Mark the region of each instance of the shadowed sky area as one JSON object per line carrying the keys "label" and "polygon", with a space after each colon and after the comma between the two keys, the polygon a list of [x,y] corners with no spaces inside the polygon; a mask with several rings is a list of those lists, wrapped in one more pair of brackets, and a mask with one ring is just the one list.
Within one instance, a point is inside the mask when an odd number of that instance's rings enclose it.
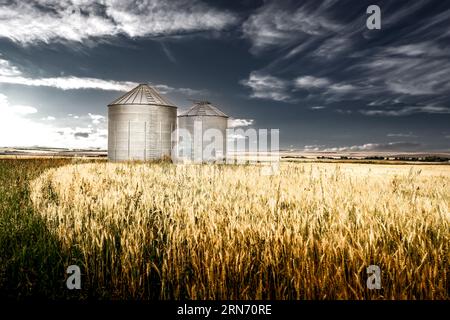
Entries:
{"label": "shadowed sky area", "polygon": [[[235,124],[255,128],[280,129],[280,146],[284,148],[313,151],[450,151],[450,2],[426,0],[405,1],[244,1],[232,3],[228,1],[130,1],[50,0],[36,1],[0,0],[0,146],[35,146],[85,148],[106,148],[107,130],[107,104],[138,83],[150,83],[183,110],[189,107],[192,99],[208,99],[235,120]],[[367,7],[373,3],[381,7],[381,30],[370,30],[366,27]]]}

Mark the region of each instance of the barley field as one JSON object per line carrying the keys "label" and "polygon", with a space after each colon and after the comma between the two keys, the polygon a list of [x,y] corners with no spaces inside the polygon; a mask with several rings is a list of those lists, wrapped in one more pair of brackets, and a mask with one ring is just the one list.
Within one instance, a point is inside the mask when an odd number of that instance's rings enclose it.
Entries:
{"label": "barley field", "polygon": [[[450,221],[450,165],[383,165],[320,163],[282,163],[279,175],[265,176],[257,165],[175,165],[168,163],[81,163],[51,168],[30,180],[29,197],[34,216],[40,219],[61,253],[59,265],[77,263],[84,274],[82,296],[112,299],[449,299]],[[368,265],[378,265],[381,270],[381,290],[369,290],[366,285]]]}

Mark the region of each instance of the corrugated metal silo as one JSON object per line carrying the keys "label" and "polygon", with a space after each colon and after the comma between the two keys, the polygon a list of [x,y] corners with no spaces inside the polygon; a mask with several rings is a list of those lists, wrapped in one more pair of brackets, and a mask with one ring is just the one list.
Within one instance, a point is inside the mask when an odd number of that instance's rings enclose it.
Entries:
{"label": "corrugated metal silo", "polygon": [[176,120],[177,112],[176,106],[164,98],[153,88],[146,84],[140,84],[129,92],[114,101],[108,105],[108,158],[110,161],[145,160],[159,159],[171,155],[172,146],[171,135],[176,127]]}
{"label": "corrugated metal silo", "polygon": [[[179,155],[180,158],[192,161],[221,161],[225,159],[226,153],[226,131],[228,124],[228,116],[208,101],[198,101],[187,111],[178,116],[178,129],[187,131],[191,137],[190,143],[180,141],[179,145],[183,149]],[[209,153],[210,149],[214,149],[212,153]],[[217,136],[220,134],[221,138]]]}

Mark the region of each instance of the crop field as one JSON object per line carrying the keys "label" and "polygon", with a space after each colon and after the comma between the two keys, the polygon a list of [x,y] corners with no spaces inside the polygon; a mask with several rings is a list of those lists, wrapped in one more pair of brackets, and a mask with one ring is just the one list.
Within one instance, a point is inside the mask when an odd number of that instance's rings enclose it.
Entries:
{"label": "crop field", "polygon": [[[329,163],[281,163],[279,175],[262,175],[258,165],[176,165],[169,163],[109,163],[93,160],[77,163],[70,160],[42,159],[16,160],[0,160],[0,295],[18,297],[39,296],[68,299],[348,299],[449,299],[450,221],[450,165],[404,165]],[[66,267],[73,264],[80,266],[82,273],[82,290],[72,292],[65,287]],[[378,265],[381,271],[381,289],[370,290],[366,285],[368,265]]]}

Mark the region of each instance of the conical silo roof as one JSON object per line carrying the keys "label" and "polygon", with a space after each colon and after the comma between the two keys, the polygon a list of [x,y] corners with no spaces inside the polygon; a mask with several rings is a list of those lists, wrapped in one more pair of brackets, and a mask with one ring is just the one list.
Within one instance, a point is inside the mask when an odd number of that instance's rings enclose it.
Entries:
{"label": "conical silo roof", "polygon": [[127,93],[113,101],[107,106],[120,105],[155,105],[162,106],[175,107],[175,105],[165,98],[154,88],[147,84],[139,84],[139,85]]}
{"label": "conical silo roof", "polygon": [[216,116],[228,118],[228,116],[213,105],[208,101],[199,101],[194,104],[190,109],[180,115],[179,116],[179,117],[200,116]]}

